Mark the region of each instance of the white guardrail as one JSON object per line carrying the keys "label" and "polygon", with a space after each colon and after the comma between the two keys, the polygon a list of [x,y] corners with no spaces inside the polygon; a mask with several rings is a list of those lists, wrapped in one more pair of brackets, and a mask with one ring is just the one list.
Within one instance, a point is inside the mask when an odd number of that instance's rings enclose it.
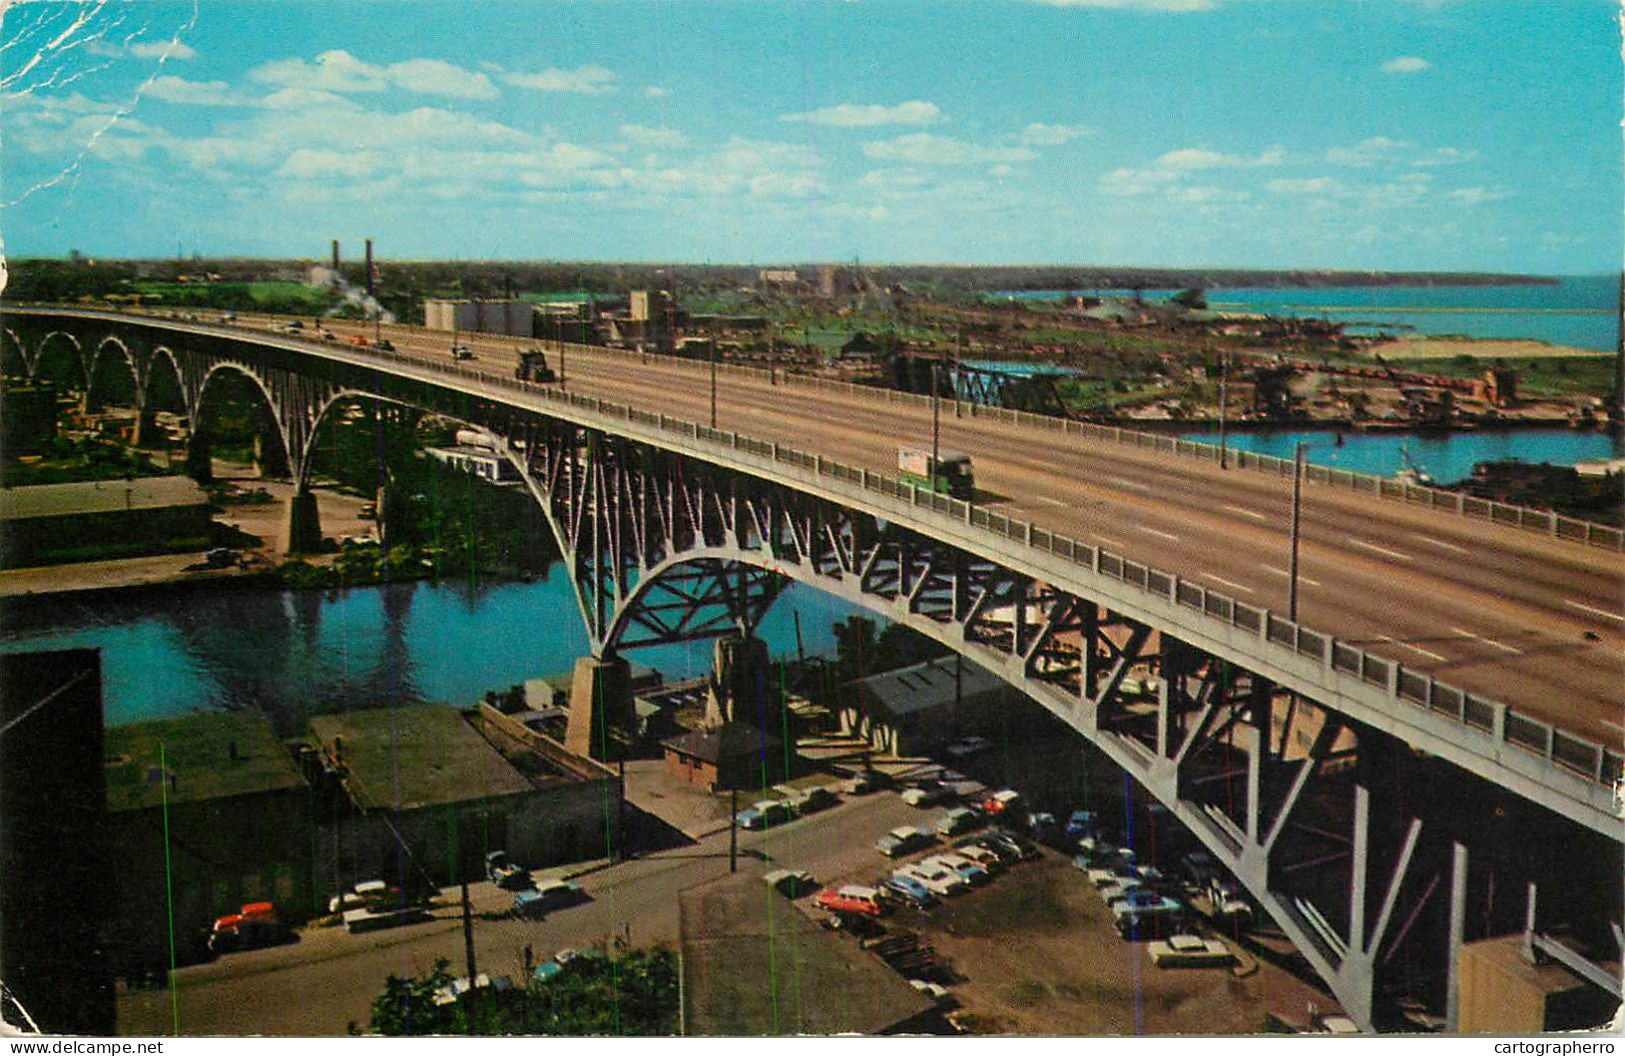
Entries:
{"label": "white guardrail", "polygon": [[[272,338],[302,351],[337,353],[335,359],[384,361],[471,381],[647,427],[813,472],[818,477],[856,485],[866,492],[949,517],[969,528],[1061,559],[1160,599],[1256,636],[1260,644],[1387,691],[1389,697],[1533,754],[1575,776],[1611,788],[1617,787],[1625,770],[1625,755],[1516,711],[1502,703],[1480,697],[1281,617],[1264,608],[1252,606],[1169,573],[971,503],[914,487],[889,476],[775,443],[602,399],[561,391],[556,385],[532,383],[455,362],[415,359],[398,352]],[[1215,447],[1001,409],[980,408],[1010,420],[1110,437],[1145,437],[1145,441],[1125,439],[1121,442],[1185,454]],[[1291,473],[1292,461],[1251,454],[1249,464]],[[1382,479],[1322,468],[1321,481]],[[845,385],[870,397],[889,391],[839,382],[818,381],[820,385]],[[239,338],[240,328],[209,328],[208,332]],[[930,397],[894,392],[891,397],[929,402]],[[1457,496],[1448,492],[1411,488],[1411,492]],[[67,309],[82,316],[113,314]]]}

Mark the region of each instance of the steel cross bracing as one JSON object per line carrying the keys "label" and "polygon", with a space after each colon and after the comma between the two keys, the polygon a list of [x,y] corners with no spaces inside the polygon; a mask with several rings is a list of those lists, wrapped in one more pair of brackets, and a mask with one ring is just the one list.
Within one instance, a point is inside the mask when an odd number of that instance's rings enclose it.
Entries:
{"label": "steel cross bracing", "polygon": [[[53,341],[71,348],[89,387],[101,355],[120,354],[132,365],[140,401],[162,359],[175,368],[188,415],[200,424],[212,378],[227,370],[247,375],[265,395],[296,480],[305,477],[310,442],[322,418],[343,398],[368,398],[426,409],[482,427],[515,462],[560,542],[595,654],[753,628],[787,581],[802,581],[942,641],[1017,687],[1080,732],[1170,809],[1241,881],[1362,1025],[1373,1024],[1383,972],[1401,948],[1413,947],[1444,900],[1431,900],[1442,873],[1416,866],[1446,834],[1386,790],[1390,764],[1409,753],[1404,742],[1338,711],[1283,692],[1233,650],[1225,657],[1187,638],[1180,618],[1154,623],[1118,600],[1109,582],[1094,594],[1056,585],[1004,561],[920,529],[930,517],[912,509],[891,524],[826,487],[754,473],[735,434],[736,469],[708,456],[698,427],[688,427],[689,441],[651,443],[581,423],[604,415],[567,404],[529,409],[502,395],[471,392],[462,379],[416,378],[413,370],[372,368],[237,340],[181,334],[154,339],[152,329],[32,320],[33,349],[9,327],[4,341],[34,371]],[[1127,689],[1154,670],[1156,690],[1150,697]],[[810,455],[794,465],[822,474]],[[1182,601],[1183,584],[1173,582],[1168,596]],[[1113,573],[1101,552],[1094,572]]]}

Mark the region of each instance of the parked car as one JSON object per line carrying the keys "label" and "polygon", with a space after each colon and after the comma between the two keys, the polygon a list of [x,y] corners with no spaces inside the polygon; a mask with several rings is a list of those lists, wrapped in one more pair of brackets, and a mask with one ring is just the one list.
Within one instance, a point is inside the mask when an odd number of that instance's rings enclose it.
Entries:
{"label": "parked car", "polygon": [[574,905],[589,899],[585,891],[575,883],[559,880],[544,882],[537,888],[536,893],[542,904],[543,909],[549,911]]}
{"label": "parked car", "polygon": [[1066,835],[1077,838],[1093,835],[1098,831],[1099,821],[1097,813],[1090,810],[1077,810],[1070,815],[1065,826]]}
{"label": "parked car", "polygon": [[1040,851],[1032,842],[1019,835],[1004,830],[1000,830],[989,834],[985,837],[995,842],[997,846],[1012,850],[1017,856],[1019,860],[1031,860],[1040,857]]}
{"label": "parked car", "polygon": [[533,883],[529,871],[510,861],[505,851],[499,850],[488,853],[485,857],[486,877],[502,889],[517,890],[533,887]]}
{"label": "parked car", "polygon": [[870,769],[858,770],[847,782],[846,790],[849,794],[860,795],[869,793],[889,786],[890,778],[882,772]]}
{"label": "parked car", "polygon": [[932,859],[927,860],[906,867],[900,871],[917,879],[934,894],[940,896],[948,896],[960,893],[969,889],[970,885],[958,872]]}
{"label": "parked car", "polygon": [[937,780],[928,778],[917,781],[914,786],[904,791],[901,795],[902,800],[909,805],[923,808],[947,801],[952,797],[952,791]]}
{"label": "parked car", "polygon": [[1158,896],[1155,902],[1136,905],[1115,907],[1113,911],[1119,933],[1126,939],[1133,940],[1175,933],[1180,929],[1186,915],[1186,908],[1180,901],[1168,896]]}
{"label": "parked car", "polygon": [[1025,825],[1028,832],[1038,842],[1051,846],[1061,846],[1065,840],[1062,830],[1057,824],[1054,815],[1047,812],[1030,812],[1025,817]]}
{"label": "parked car", "polygon": [[272,945],[282,941],[289,934],[279,920],[274,904],[270,902],[257,902],[242,905],[237,913],[224,915],[214,921],[207,945],[211,953],[217,954]]}
{"label": "parked car", "polygon": [[919,878],[899,869],[884,879],[883,886],[893,892],[904,900],[920,908],[928,908],[937,904],[938,900],[936,896]]}
{"label": "parked car", "polygon": [[776,869],[764,874],[762,880],[770,888],[792,899],[800,897],[816,889],[817,885],[811,873],[802,870],[784,869]]}
{"label": "parked car", "polygon": [[985,823],[979,812],[971,808],[961,807],[949,811],[938,819],[935,830],[944,837],[950,837],[974,830]]}
{"label": "parked car", "polygon": [[990,876],[1003,872],[1009,863],[995,851],[981,842],[972,840],[958,843],[954,852],[982,867]]}
{"label": "parked car", "polygon": [[1020,793],[1012,789],[1004,789],[987,796],[980,805],[984,813],[990,816],[1002,815],[1013,810],[1020,801]]}
{"label": "parked car", "polygon": [[535,890],[525,890],[515,894],[510,912],[512,916],[520,919],[539,920],[544,919],[546,907],[539,892]]}
{"label": "parked car", "polygon": [[835,805],[837,801],[835,794],[828,789],[820,786],[804,790],[791,790],[784,801],[789,804],[798,816],[813,813]]}
{"label": "parked car", "polygon": [[901,826],[891,830],[885,835],[876,840],[875,846],[883,855],[893,858],[901,857],[917,849],[933,844],[936,840],[929,832],[912,826]]}
{"label": "parked car", "polygon": [[792,820],[794,816],[794,810],[787,802],[780,800],[762,800],[739,812],[736,819],[739,826],[746,829],[763,829]]}
{"label": "parked car", "polygon": [[982,886],[991,881],[992,877],[987,870],[969,859],[954,853],[949,853],[936,856],[932,860],[955,871],[972,886]]}
{"label": "parked car", "polygon": [[880,889],[858,885],[843,885],[838,888],[827,888],[819,893],[814,903],[820,908],[835,913],[878,918],[889,910]]}
{"label": "parked car", "polygon": [[972,758],[986,751],[992,747],[992,742],[984,737],[972,735],[963,738],[947,746],[944,751],[947,756],[957,761]]}
{"label": "parked car", "polygon": [[1131,896],[1135,892],[1145,889],[1143,882],[1136,877],[1120,875],[1113,881],[1101,887],[1099,891],[1106,904],[1109,908]]}

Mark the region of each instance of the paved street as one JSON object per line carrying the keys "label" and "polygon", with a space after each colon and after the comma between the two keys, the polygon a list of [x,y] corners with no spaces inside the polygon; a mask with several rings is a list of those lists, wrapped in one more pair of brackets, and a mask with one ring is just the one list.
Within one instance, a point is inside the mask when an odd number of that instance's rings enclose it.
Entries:
{"label": "paved street", "polygon": [[[392,931],[352,935],[339,928],[307,929],[296,944],[232,955],[175,972],[175,996],[168,989],[120,994],[119,1031],[128,1036],[173,1034],[178,1010],[180,1034],[337,1035],[352,1021],[365,1030],[372,1001],[388,975],[425,975],[441,957],[452,963],[454,975],[463,972],[464,945],[455,889],[448,889],[432,921]],[[729,836],[725,830],[690,845],[608,867],[578,878],[592,901],[556,912],[539,922],[479,919],[481,914],[504,912],[513,897],[485,882],[471,888],[477,967],[482,972],[520,976],[527,943],[538,960],[566,947],[582,947],[629,934],[634,946],[661,941],[675,946],[679,935],[676,892],[727,873]],[[903,804],[894,792],[848,798],[835,808],[762,833],[740,833],[740,869],[759,873],[782,865],[808,869],[820,880],[852,873],[878,872],[882,861],[871,846],[874,839],[892,826],[936,816]]]}

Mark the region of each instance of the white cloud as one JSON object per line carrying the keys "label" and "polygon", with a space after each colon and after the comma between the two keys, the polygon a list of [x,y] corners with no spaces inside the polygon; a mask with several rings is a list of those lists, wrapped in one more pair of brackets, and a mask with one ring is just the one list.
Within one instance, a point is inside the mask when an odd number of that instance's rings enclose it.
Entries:
{"label": "white cloud", "polygon": [[659,86],[646,86],[644,90],[644,95],[649,98],[664,98],[671,96],[671,89]]}
{"label": "white cloud", "polygon": [[1160,193],[1175,185],[1180,178],[1178,173],[1167,169],[1156,168],[1150,169],[1120,168],[1107,174],[1100,182],[1100,190],[1104,193],[1119,196],[1141,196]]}
{"label": "white cloud", "polygon": [[1473,150],[1463,150],[1452,147],[1443,147],[1430,152],[1411,161],[1411,165],[1418,167],[1427,167],[1451,165],[1465,163],[1477,157],[1477,152]]}
{"label": "white cloud", "polygon": [[1210,10],[1217,6],[1216,0],[1036,0],[1048,6],[1089,8],[1138,11],[1187,13]]}
{"label": "white cloud", "polygon": [[1330,148],[1325,155],[1325,160],[1335,164],[1365,166],[1392,160],[1402,151],[1409,147],[1409,143],[1382,136],[1375,136],[1364,140],[1352,147]]}
{"label": "white cloud", "polygon": [[248,76],[255,81],[289,88],[342,93],[380,92],[395,87],[422,94],[465,99],[492,99],[499,93],[487,75],[434,59],[418,58],[381,66],[365,62],[340,48],[320,53],[312,63],[296,58],[273,61],[251,70]]}
{"label": "white cloud", "polygon": [[539,91],[596,95],[612,93],[617,90],[618,74],[594,63],[572,70],[553,68],[526,74],[518,73],[510,74],[505,77],[506,82],[513,85]]}
{"label": "white cloud", "polygon": [[675,148],[683,146],[687,140],[680,132],[666,128],[653,128],[637,124],[621,124],[619,128],[620,134],[631,143],[648,147]]}
{"label": "white cloud", "polygon": [[863,149],[864,155],[876,159],[901,161],[919,164],[958,165],[989,163],[1008,163],[1032,160],[1038,156],[1033,150],[1019,147],[993,147],[971,144],[954,138],[925,133],[910,133],[890,140],[865,142]]}
{"label": "white cloud", "polygon": [[1383,73],[1393,75],[1406,75],[1422,72],[1430,68],[1431,64],[1425,59],[1415,56],[1399,56],[1384,62],[1381,67]]}
{"label": "white cloud", "polygon": [[1020,136],[1020,142],[1026,146],[1057,146],[1094,133],[1093,129],[1080,125],[1048,124],[1034,122],[1027,125]]}
{"label": "white cloud", "polygon": [[1451,190],[1448,194],[1449,198],[1461,204],[1468,205],[1475,205],[1497,200],[1508,197],[1510,192],[1504,190],[1487,188],[1480,186],[1475,186]]}
{"label": "white cloud", "polygon": [[243,105],[245,101],[234,93],[225,81],[198,82],[168,75],[162,75],[153,79],[146,88],[145,94],[167,102],[189,105],[218,106],[230,106]]}
{"label": "white cloud", "polygon": [[1283,178],[1270,180],[1266,185],[1266,189],[1273,193],[1286,194],[1325,194],[1336,190],[1339,184],[1330,177],[1316,177],[1314,178]]}
{"label": "white cloud", "polygon": [[938,106],[926,101],[913,100],[894,105],[844,103],[808,112],[781,115],[780,121],[802,122],[835,127],[874,127],[888,125],[922,126],[937,123],[943,119]]}
{"label": "white cloud", "polygon": [[1272,147],[1253,158],[1221,153],[1201,148],[1186,148],[1165,153],[1157,159],[1157,164],[1163,168],[1182,170],[1195,170],[1221,168],[1232,168],[1279,165],[1286,159],[1285,151],[1278,147]]}
{"label": "white cloud", "polygon": [[188,60],[196,57],[197,51],[180,40],[158,42],[152,41],[142,41],[129,44],[127,50],[133,56],[150,59],[165,58],[171,60]]}

